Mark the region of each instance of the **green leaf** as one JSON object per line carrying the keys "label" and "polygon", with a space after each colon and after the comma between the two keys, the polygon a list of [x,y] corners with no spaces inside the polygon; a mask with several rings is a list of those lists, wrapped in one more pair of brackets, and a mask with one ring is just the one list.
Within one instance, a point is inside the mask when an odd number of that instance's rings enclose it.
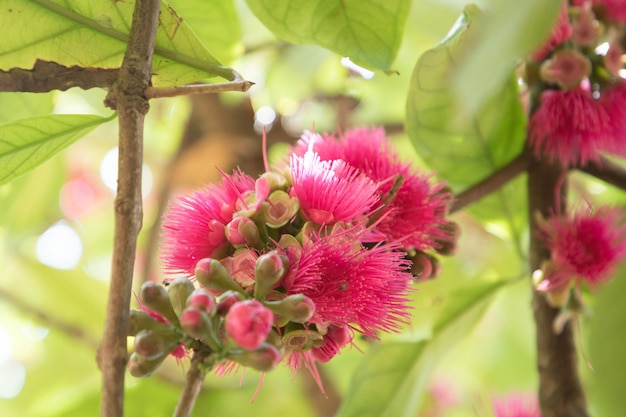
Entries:
{"label": "green leaf", "polygon": [[416,342],[404,342],[400,341],[380,344],[369,352],[353,377],[352,383],[339,411],[337,417],[406,417],[415,416],[432,372],[440,359],[462,338],[476,325],[488,307],[495,293],[509,281],[501,281],[461,288],[450,294],[442,311],[434,324],[431,337],[427,340]]}
{"label": "green leaf", "polygon": [[592,402],[597,409],[596,416],[618,416],[623,414],[624,406],[624,397],[626,393],[624,382],[624,373],[626,369],[626,321],[626,303],[623,302],[623,298],[626,293],[626,268],[622,267],[610,283],[601,290],[596,300],[589,331],[589,356],[594,371],[591,375],[590,391]]}
{"label": "green leaf", "polygon": [[51,113],[53,109],[53,92],[47,93],[33,93],[11,92],[3,92],[0,96],[0,125],[12,121],[35,116],[43,116]]}
{"label": "green leaf", "polygon": [[169,0],[169,4],[183,17],[188,25],[203,43],[210,48],[211,52],[222,62],[230,63],[242,53],[244,48],[241,42],[242,33],[238,15],[233,0]]}
{"label": "green leaf", "polygon": [[[518,95],[518,88],[515,76],[511,74],[495,95],[482,105],[479,111],[469,117],[459,118],[459,111],[464,108],[464,103],[458,100],[453,88],[453,80],[450,76],[456,68],[456,64],[477,32],[476,25],[481,23],[481,15],[476,6],[470,5],[465,10],[446,39],[436,47],[424,53],[417,62],[412,78],[407,100],[406,113],[406,130],[413,144],[422,159],[457,192],[477,183],[514,158],[522,151],[525,138],[526,116]],[[524,214],[523,193],[516,192],[512,193],[505,189],[496,192],[489,203],[485,205],[484,218],[492,218],[498,213],[507,220],[514,235],[518,229],[512,218]]]}
{"label": "green leaf", "polygon": [[366,67],[389,70],[400,46],[406,20],[411,4],[410,0],[384,0],[372,1],[350,0],[313,0],[296,2],[287,0],[247,0],[247,4],[256,16],[272,31],[280,38],[292,43],[315,44],[325,47],[343,56],[348,56],[353,61]]}
{"label": "green leaf", "polygon": [[26,119],[0,126],[0,184],[6,183],[39,165],[98,126],[114,118],[115,114],[108,118],[90,115],[55,115]]}
{"label": "green leaf", "polygon": [[[51,61],[68,66],[116,68],[120,66],[125,52],[135,2],[127,1],[76,0],[5,0],[0,18],[0,25],[3,29],[3,40],[0,44],[0,70],[7,70],[14,67],[31,68],[36,59]],[[179,15],[166,3],[162,1],[153,62],[153,84],[158,85],[184,84],[217,75],[227,79],[233,79],[232,70],[222,66],[203,45]]]}
{"label": "green leaf", "polygon": [[538,45],[547,38],[563,4],[562,0],[530,0],[524,1],[491,2],[495,6],[486,17],[471,45],[471,53],[466,53],[461,62],[460,71],[456,77],[454,86],[469,113],[476,109],[497,91],[510,75],[516,60],[522,59],[529,55]]}

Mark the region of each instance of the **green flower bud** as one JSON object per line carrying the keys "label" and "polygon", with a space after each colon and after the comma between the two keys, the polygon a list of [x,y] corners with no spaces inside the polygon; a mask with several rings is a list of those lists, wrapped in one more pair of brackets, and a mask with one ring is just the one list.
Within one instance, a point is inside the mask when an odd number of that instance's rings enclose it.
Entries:
{"label": "green flower bud", "polygon": [[221,344],[214,331],[211,319],[207,313],[202,308],[194,307],[188,307],[182,312],[180,320],[183,331],[193,337],[201,340],[209,346],[214,352],[219,352],[221,348]]}
{"label": "green flower bud", "polygon": [[168,293],[161,285],[148,281],[141,286],[140,297],[145,306],[164,317],[166,319],[173,324],[180,324],[177,316],[173,309]]}
{"label": "green flower bud", "polygon": [[226,291],[230,290],[243,293],[243,289],[232,279],[227,270],[218,260],[210,258],[205,258],[198,261],[195,271],[196,279],[204,286],[210,289],[220,291]]}
{"label": "green flower bud", "polygon": [[147,330],[164,331],[170,327],[170,326],[157,320],[144,311],[136,310],[131,310],[129,316],[129,331],[128,335],[133,336],[137,335],[141,330]]}
{"label": "green flower bud", "polygon": [[191,294],[195,289],[193,283],[187,278],[182,277],[176,279],[171,282],[167,288],[171,304],[177,316],[180,316],[182,312],[186,307],[187,300]]}
{"label": "green flower bud", "polygon": [[243,366],[248,367],[264,372],[274,369],[282,359],[282,354],[276,347],[268,344],[264,344],[258,349],[254,351],[238,350],[229,352],[227,358],[236,362]]}
{"label": "green flower bud", "polygon": [[259,256],[255,265],[255,277],[254,298],[258,300],[263,299],[266,295],[283,277],[288,267],[288,263],[286,259],[278,254],[275,250]]}
{"label": "green flower bud", "polygon": [[147,377],[151,375],[162,363],[167,356],[168,355],[163,355],[155,359],[150,360],[142,356],[136,352],[133,352],[130,357],[128,365],[129,370],[130,374],[136,377]]}
{"label": "green flower bud", "polygon": [[179,345],[181,336],[171,328],[170,328],[165,331],[142,330],[136,335],[134,343],[135,352],[150,361],[158,359],[162,356],[166,356],[174,350]]}
{"label": "green flower bud", "polygon": [[277,315],[278,315],[292,322],[299,323],[304,323],[310,320],[315,311],[315,305],[311,299],[302,294],[293,294],[279,301],[267,301],[263,304]]}

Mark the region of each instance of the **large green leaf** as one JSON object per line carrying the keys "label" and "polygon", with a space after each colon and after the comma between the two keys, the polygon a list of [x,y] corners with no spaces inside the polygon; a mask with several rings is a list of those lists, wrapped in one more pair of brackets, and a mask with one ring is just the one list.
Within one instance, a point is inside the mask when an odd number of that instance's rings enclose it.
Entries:
{"label": "large green leaf", "polygon": [[[98,67],[113,68],[120,66],[126,47],[134,5],[131,1],[74,0],[4,0],[0,23],[4,33],[0,48],[0,70],[7,70],[14,67],[31,68],[36,59],[51,61],[68,66]],[[224,67],[203,45],[179,15],[167,3],[162,2],[153,63],[153,84],[158,85],[184,84],[217,75],[227,79],[233,79],[232,70]]]}
{"label": "large green leaf", "polygon": [[220,61],[230,63],[244,51],[241,42],[242,34],[238,14],[233,0],[169,0],[169,4],[181,15],[192,30]]}
{"label": "large green leaf", "polygon": [[485,19],[472,44],[471,53],[466,54],[462,59],[460,72],[456,75],[455,86],[463,103],[470,111],[479,108],[481,104],[499,90],[510,74],[516,60],[524,58],[547,37],[563,4],[562,0],[529,0],[525,1],[504,1],[492,2],[493,8]]}
{"label": "large green leaf", "polygon": [[440,359],[461,339],[466,335],[480,319],[489,305],[495,293],[508,282],[501,282],[475,285],[465,288],[459,288],[446,299],[446,304],[438,317],[432,330],[432,336],[427,340],[416,342],[404,342],[400,341],[381,344],[369,352],[354,375],[350,388],[338,413],[338,417],[406,417],[415,416],[431,374]]}
{"label": "large green leaf", "polygon": [[36,116],[41,116],[52,113],[53,108],[53,93],[25,93],[17,92],[13,93],[7,92],[0,93],[0,125],[15,120]]}
{"label": "large green leaf", "polygon": [[626,394],[625,375],[626,367],[626,307],[623,298],[626,293],[626,268],[622,267],[612,282],[601,290],[596,301],[589,334],[589,353],[593,370],[590,387],[590,394],[598,416],[619,416],[624,414],[624,398]]}
{"label": "large green leaf", "polygon": [[365,66],[389,71],[400,45],[406,20],[411,4],[410,0],[384,0],[372,1],[350,0],[313,0],[296,2],[288,0],[246,0],[249,7],[262,22],[280,38],[293,43],[317,44],[344,56],[348,56],[354,61]]}
{"label": "large green leaf", "polygon": [[0,184],[6,183],[39,165],[101,124],[112,119],[115,115],[108,118],[90,115],[51,115],[37,118],[25,119],[0,126]]}

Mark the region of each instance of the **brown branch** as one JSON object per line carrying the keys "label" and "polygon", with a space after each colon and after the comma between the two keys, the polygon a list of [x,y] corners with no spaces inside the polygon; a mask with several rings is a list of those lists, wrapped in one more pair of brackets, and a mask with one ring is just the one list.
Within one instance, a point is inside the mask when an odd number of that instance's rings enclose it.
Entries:
{"label": "brown branch", "polygon": [[173,417],[187,417],[191,414],[198,396],[202,388],[206,374],[206,370],[204,362],[210,353],[210,350],[206,349],[196,350],[193,355],[183,390],[174,411]]}
{"label": "brown branch", "polygon": [[[555,333],[553,324],[560,310],[549,305],[544,294],[534,291],[532,303],[536,326],[537,360],[539,375],[539,399],[542,417],[587,417],[585,394],[580,381],[577,365],[577,356],[571,323],[566,324],[559,334]],[[555,191],[566,172],[563,168],[531,157],[528,170],[529,220],[531,229],[529,262],[531,271],[539,270],[543,261],[550,258],[550,254],[543,241],[537,234],[536,212],[546,217],[557,212],[555,205]],[[565,186],[561,190],[561,201],[565,202]],[[564,203],[560,209],[564,211]]]}
{"label": "brown branch", "polygon": [[87,68],[76,66],[69,67],[48,61],[37,60],[32,69],[14,68],[7,71],[0,71],[0,92],[28,92],[39,93],[57,90],[63,91],[73,87],[78,87],[86,90],[93,88],[110,88],[118,78],[119,68]]}
{"label": "brown branch", "polygon": [[504,166],[495,171],[486,178],[457,195],[454,203],[450,211],[452,213],[456,212],[475,202],[492,193],[523,172],[527,169],[529,156],[527,152],[523,152]]}
{"label": "brown branch", "polygon": [[141,179],[144,118],[149,106],[143,94],[150,82],[152,71],[152,59],[160,7],[160,0],[136,0],[128,44],[118,78],[105,102],[110,107],[116,109],[119,115],[119,150],[118,187],[115,202],[115,229],[111,277],[103,338],[99,354],[99,364],[103,375],[101,417],[123,417],[124,380],[127,357],[126,343],[128,331],[128,321],[137,238],[142,222]]}
{"label": "brown branch", "polygon": [[619,188],[626,190],[626,168],[623,167],[613,162],[606,158],[601,158],[599,162],[589,162],[586,166],[579,168],[582,171]]}

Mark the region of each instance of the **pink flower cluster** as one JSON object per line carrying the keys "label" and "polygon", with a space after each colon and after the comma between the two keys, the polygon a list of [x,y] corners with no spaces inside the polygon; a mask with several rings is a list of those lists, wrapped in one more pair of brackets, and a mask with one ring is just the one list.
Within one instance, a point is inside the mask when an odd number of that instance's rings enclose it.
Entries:
{"label": "pink flower cluster", "polygon": [[[256,180],[239,171],[224,175],[221,182],[180,198],[171,204],[163,222],[163,265],[168,272],[193,277],[216,297],[213,304],[198,296],[198,302],[187,301],[181,319],[183,330],[211,346],[228,361],[267,370],[286,356],[288,364],[296,370],[303,364],[315,374],[315,361],[326,362],[352,341],[355,332],[376,338],[379,332],[397,332],[409,319],[409,299],[412,259],[420,254],[422,260],[445,247],[449,250],[456,237],[454,224],[445,219],[452,197],[443,185],[401,161],[390,145],[382,128],[352,129],[339,136],[306,133],[294,148],[287,162],[268,170]],[[212,304],[209,311],[204,303]]]}
{"label": "pink flower cluster", "polygon": [[621,27],[626,21],[626,3],[622,1],[604,0],[589,1],[575,0],[569,9],[564,1],[561,13],[549,38],[532,56],[533,60],[538,61],[540,78],[544,84],[539,107],[529,121],[529,143],[537,156],[560,162],[566,166],[579,166],[599,161],[602,152],[622,156],[626,155],[626,84],[621,73],[624,35]]}

